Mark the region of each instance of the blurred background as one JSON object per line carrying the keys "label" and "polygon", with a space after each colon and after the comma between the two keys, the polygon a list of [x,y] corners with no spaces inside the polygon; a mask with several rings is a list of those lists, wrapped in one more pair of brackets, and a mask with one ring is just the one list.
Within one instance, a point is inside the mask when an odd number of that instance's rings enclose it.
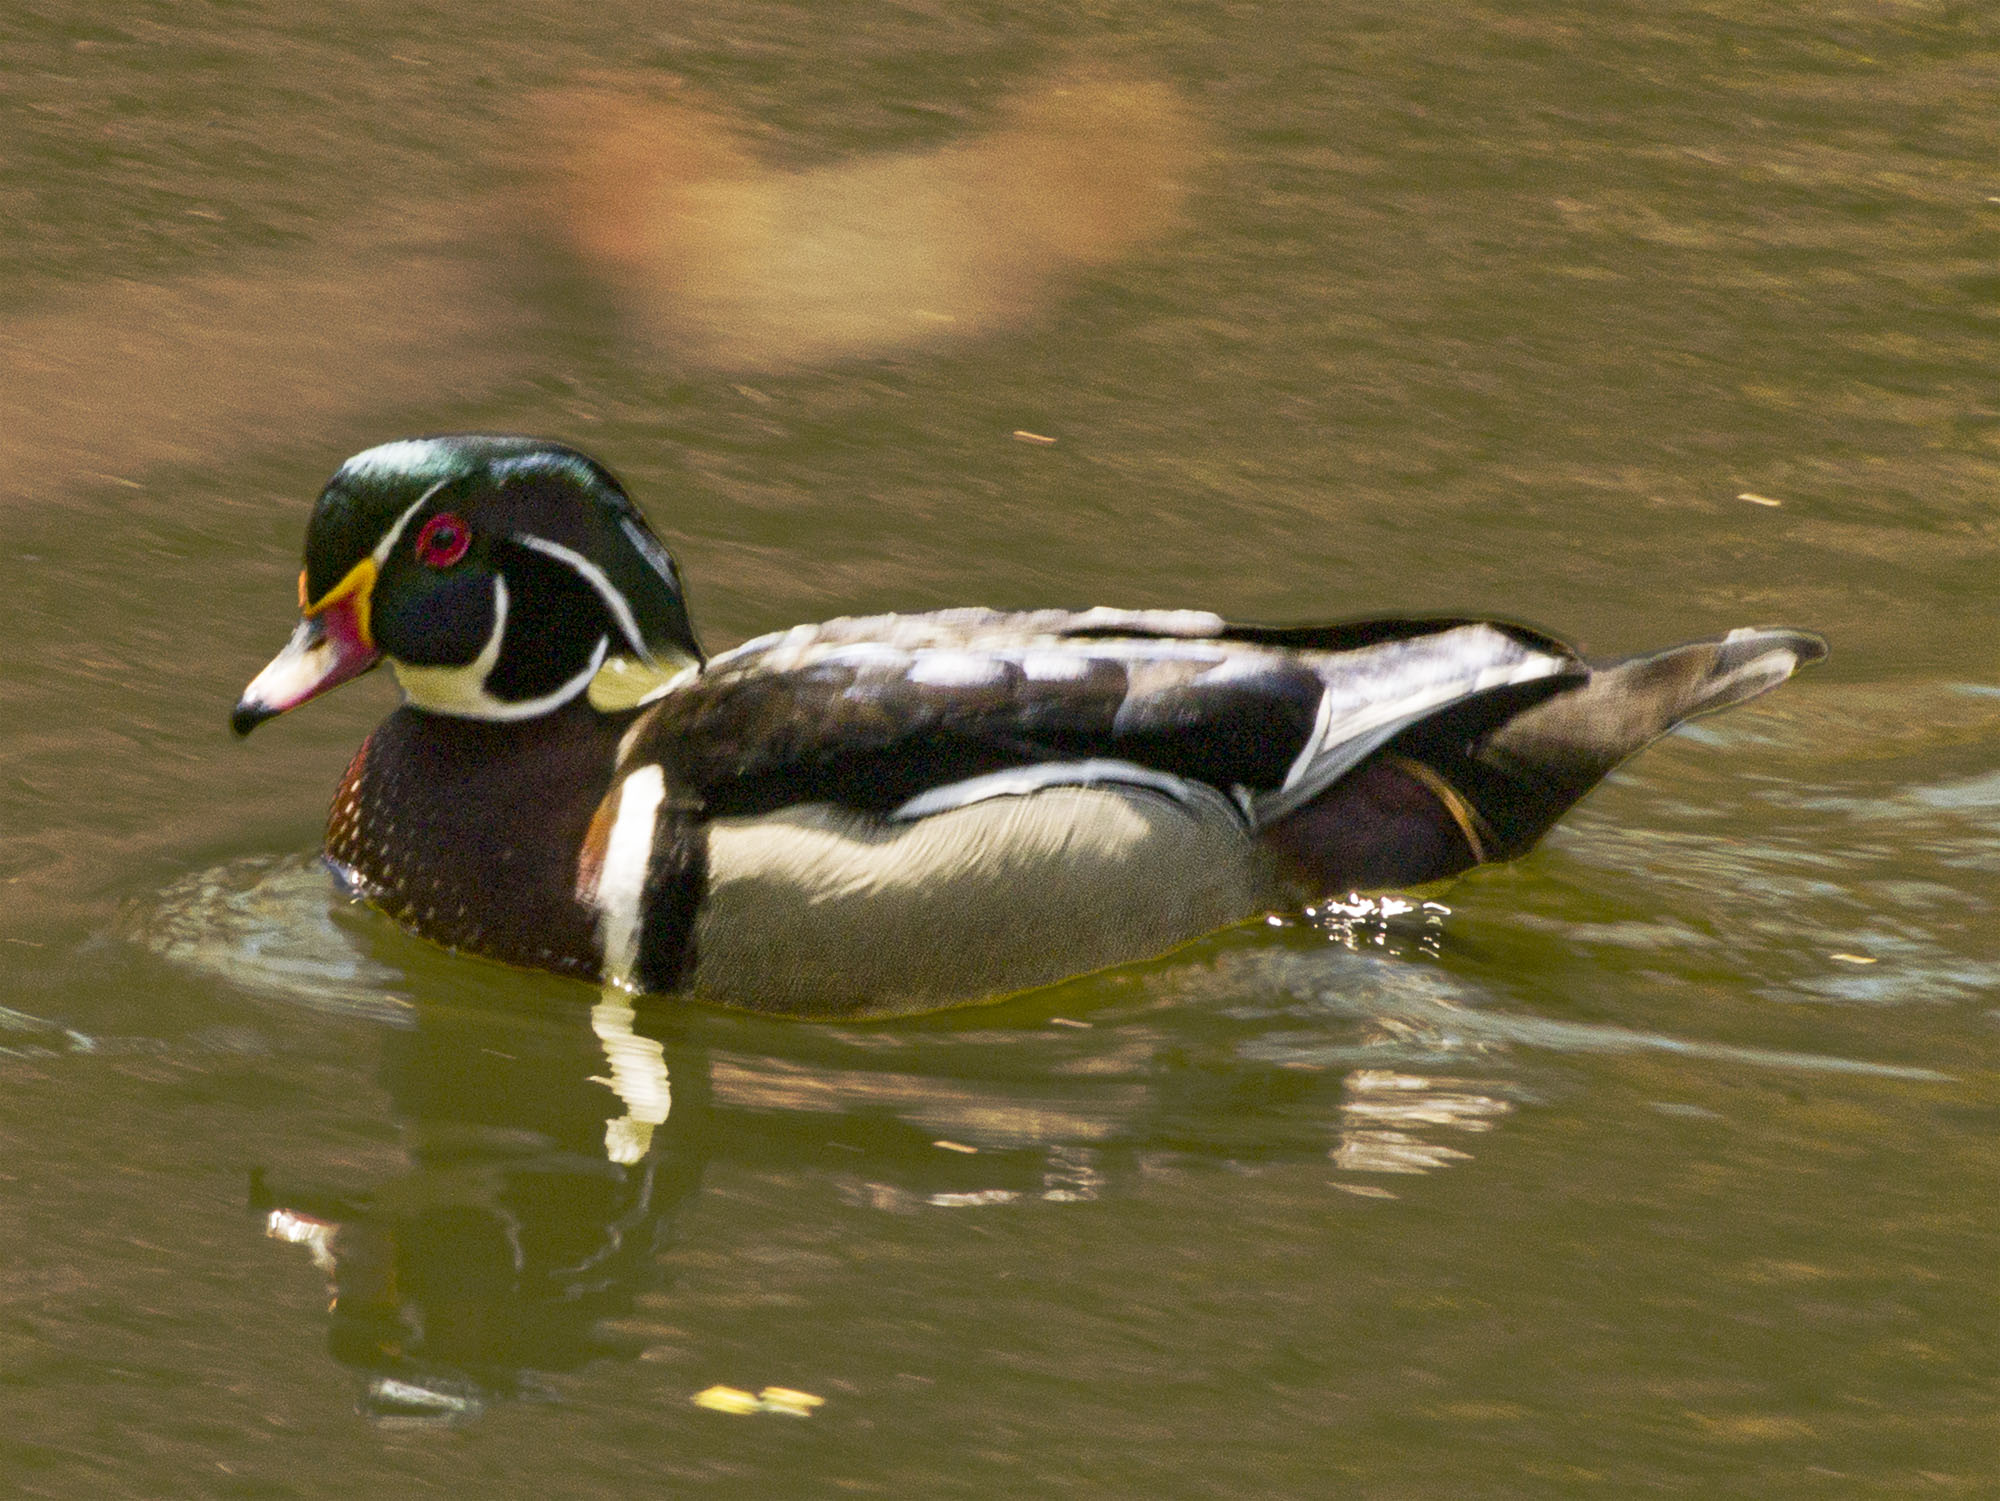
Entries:
{"label": "blurred background", "polygon": [[[2000,1012],[2000,694],[1992,664],[2000,294],[2000,19],[1942,4],[1008,4],[124,5],[35,2],[0,16],[0,978],[0,1478],[21,1495],[602,1494],[1190,1497],[1988,1494],[1997,1481],[1994,1136]],[[237,745],[226,712],[287,633],[310,499],[349,452],[398,435],[477,428],[563,437],[616,469],[679,556],[711,648],[804,619],[960,604],[1198,606],[1270,622],[1447,609],[1526,619],[1608,656],[1759,622],[1824,631],[1833,661],[1763,702],[1683,732],[1630,764],[1532,857],[1432,896],[1224,934],[1165,959],[976,1012],[898,1027],[804,1028],[661,1005],[626,1014],[583,987],[435,953],[338,901],[311,859],[339,771],[395,693],[374,677]]]}

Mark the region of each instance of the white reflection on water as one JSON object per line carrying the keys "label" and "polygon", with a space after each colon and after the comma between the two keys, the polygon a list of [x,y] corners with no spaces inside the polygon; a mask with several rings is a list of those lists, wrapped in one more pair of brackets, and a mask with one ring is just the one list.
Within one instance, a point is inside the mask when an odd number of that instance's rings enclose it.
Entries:
{"label": "white reflection on water", "polygon": [[316,856],[249,856],[187,876],[165,888],[152,902],[130,909],[121,925],[122,935],[173,962],[210,975],[258,996],[399,1026],[409,1025],[411,1003],[398,972],[366,956],[353,936],[341,928],[335,914],[348,904]]}
{"label": "white reflection on water", "polygon": [[[1417,1175],[1469,1160],[1470,1138],[1493,1129],[1534,1094],[1526,1082],[1499,1077],[1518,1048],[1569,1054],[1668,1054],[1709,1063],[1921,1080],[1946,1077],[1929,1069],[1691,1039],[1605,1024],[1558,1020],[1515,1010],[1437,957],[1447,908],[1433,902],[1351,898],[1313,915],[1324,945],[1239,948],[1156,975],[1138,1013],[1102,1012],[1091,1027],[1000,1026],[989,1030],[797,1029],[715,1021],[698,1064],[712,1105],[744,1117],[892,1120],[934,1143],[942,1137],[974,1154],[965,1179],[906,1189],[868,1181],[860,1191],[881,1208],[969,1208],[1036,1199],[1065,1204],[1096,1199],[1105,1181],[1098,1148],[1157,1137],[1254,1154],[1283,1142],[1325,1153],[1339,1172]],[[253,994],[400,1025],[412,1019],[402,973],[368,954],[369,941],[390,931],[369,915],[341,916],[348,903],[315,861],[243,859],[180,881],[124,923],[129,938]],[[590,1029],[624,1113],[605,1125],[605,1151],[614,1164],[643,1160],[674,1104],[662,1045],[639,1029],[628,998],[609,995],[590,1010]],[[989,1162],[979,1152],[1027,1154],[1019,1169]],[[1262,1082],[1276,1076],[1301,1081],[1296,1095]]]}
{"label": "white reflection on water", "polygon": [[670,1079],[661,1042],[634,1033],[635,1012],[628,997],[615,987],[607,986],[591,1013],[591,1025],[604,1050],[610,1070],[610,1077],[594,1076],[592,1081],[612,1088],[626,1108],[626,1114],[606,1122],[605,1149],[609,1161],[625,1165],[638,1163],[649,1151],[655,1129],[668,1119],[672,1100]]}
{"label": "white reflection on water", "polygon": [[[1677,769],[1636,762],[1612,790],[1627,806],[1598,812],[1588,805],[1549,841],[1552,854],[1588,873],[1544,894],[1541,910],[1510,913],[1509,924],[1548,932],[1586,952],[1659,955],[1666,970],[1726,966],[1754,999],[1782,1005],[1944,1006],[1981,1003],[2000,987],[2000,958],[1981,885],[2000,865],[2000,774],[1991,770],[1992,694],[1980,690],[1977,713],[1966,711],[1967,689],[1878,689],[1842,706],[1844,713],[1756,719],[1777,770],[1748,772],[1703,787],[1700,803],[1683,800]],[[1736,735],[1739,725],[1722,720],[1721,732]]]}
{"label": "white reflection on water", "polygon": [[1364,947],[1387,948],[1392,938],[1413,935],[1417,954],[1437,958],[1444,920],[1452,910],[1441,902],[1403,898],[1389,893],[1373,897],[1351,894],[1306,910],[1306,919],[1316,924],[1332,942],[1351,952],[1361,952]]}
{"label": "white reflection on water", "polygon": [[[1571,1054],[1665,1053],[1695,1059],[1760,1067],[1931,1081],[1950,1077],[1934,1070],[1819,1054],[1718,1043],[1605,1024],[1568,1021],[1491,1009],[1477,989],[1443,972],[1386,957],[1363,956],[1332,967],[1316,956],[1272,953],[1257,966],[1258,989],[1270,997],[1232,1007],[1228,1014],[1244,1021],[1285,1016],[1322,1025],[1248,1037],[1237,1046],[1241,1056],[1297,1067],[1436,1067],[1518,1046]],[[1365,1041],[1332,1040],[1323,1022],[1338,1017],[1368,1020],[1377,1031]]]}
{"label": "white reflection on water", "polygon": [[1415,1174],[1470,1158],[1470,1152],[1423,1140],[1414,1133],[1418,1127],[1440,1128],[1475,1134],[1493,1129],[1498,1119],[1515,1109],[1513,1102],[1477,1091],[1476,1081],[1420,1076],[1382,1069],[1359,1069],[1345,1076],[1337,1144],[1328,1153],[1336,1165],[1346,1171]]}
{"label": "white reflection on water", "polygon": [[308,1248],[315,1266],[330,1275],[336,1271],[336,1260],[330,1245],[337,1225],[283,1207],[271,1209],[267,1214],[266,1233],[269,1238],[290,1244],[302,1245]]}
{"label": "white reflection on water", "polygon": [[[1435,1069],[1512,1046],[1566,1053],[1663,1053],[1756,1066],[1926,1080],[1948,1077],[1933,1070],[1824,1055],[1717,1043],[1603,1024],[1576,1022],[1496,1010],[1480,987],[1426,961],[1448,908],[1435,903],[1353,897],[1323,909],[1315,919],[1334,945],[1317,953],[1275,948],[1231,955],[1184,987],[1196,1001],[1221,1000],[1221,1016],[1259,1024],[1233,1048],[1238,1058],[1294,1067]],[[121,935],[167,958],[262,997],[408,1026],[411,1004],[402,973],[366,954],[364,936],[340,919],[352,907],[314,857],[253,855],[184,878],[124,916]],[[777,1058],[716,1055],[717,1089],[770,1109],[848,1109],[857,1095],[916,1111],[918,1124],[999,1144],[1051,1139],[1098,1140],[1117,1128],[1095,1110],[1039,1098],[1019,1100],[989,1116],[950,1108],[924,1113],[932,1082],[924,1075],[804,1067]],[[1325,1025],[1331,1018],[1365,1022],[1365,1038]],[[1131,1101],[1115,1088],[1110,1117],[1122,1117]],[[1270,1028],[1288,1021],[1308,1024],[1300,1030]],[[1399,932],[1415,944],[1389,944]],[[1873,971],[1840,979],[1872,980]],[[364,927],[379,920],[357,913]]]}

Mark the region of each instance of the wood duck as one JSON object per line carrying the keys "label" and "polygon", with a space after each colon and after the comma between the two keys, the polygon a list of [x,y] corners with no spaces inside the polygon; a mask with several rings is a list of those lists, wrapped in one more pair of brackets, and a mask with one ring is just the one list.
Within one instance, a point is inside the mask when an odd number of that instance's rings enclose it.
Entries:
{"label": "wood duck", "polygon": [[321,493],[308,526],[297,630],[234,709],[239,734],[387,661],[407,701],[368,737],[346,772],[330,814],[325,858],[346,887],[414,933],[451,948],[623,987],[808,1018],[907,1013],[978,1001],[1156,954],[1224,926],[1354,891],[1415,886],[1522,854],[1614,765],[1686,718],[1754,698],[1826,652],[1815,635],[1756,628],[1613,663],[1589,664],[1558,639],[1514,623],[1466,618],[1383,619],[1300,626],[1235,625],[1200,610],[949,610],[802,624],[706,660],[691,627],[677,565],[611,472],[570,446],[523,437],[463,435],[390,442],[349,459]]}

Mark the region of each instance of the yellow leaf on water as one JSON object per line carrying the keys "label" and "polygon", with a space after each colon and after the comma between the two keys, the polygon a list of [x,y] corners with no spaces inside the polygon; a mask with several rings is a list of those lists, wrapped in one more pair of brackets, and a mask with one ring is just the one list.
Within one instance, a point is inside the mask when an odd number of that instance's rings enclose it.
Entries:
{"label": "yellow leaf on water", "polygon": [[695,1394],[692,1400],[695,1405],[710,1410],[738,1415],[746,1415],[761,1410],[762,1404],[759,1397],[747,1391],[723,1385],[716,1385]]}
{"label": "yellow leaf on water", "polygon": [[798,1417],[809,1417],[826,1400],[818,1395],[796,1389],[772,1386],[766,1387],[754,1395],[746,1390],[725,1385],[716,1385],[695,1394],[691,1400],[699,1407],[733,1415],[749,1415],[757,1413],[774,1413]]}
{"label": "yellow leaf on water", "polygon": [[781,1387],[766,1387],[758,1394],[761,1407],[766,1411],[801,1417],[811,1416],[813,1411],[824,1404],[824,1398],[812,1393]]}

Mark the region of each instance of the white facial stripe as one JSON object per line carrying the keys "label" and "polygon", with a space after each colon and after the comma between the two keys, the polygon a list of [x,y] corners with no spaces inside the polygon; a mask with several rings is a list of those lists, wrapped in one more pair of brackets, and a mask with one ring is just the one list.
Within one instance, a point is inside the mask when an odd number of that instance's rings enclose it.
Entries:
{"label": "white facial stripe", "polygon": [[521,701],[499,699],[488,691],[485,683],[500,657],[509,610],[509,597],[504,578],[494,576],[494,626],[478,657],[472,663],[453,667],[417,667],[390,658],[391,667],[408,700],[419,709],[466,718],[501,721],[523,720],[548,712],[584,691],[602,666],[609,649],[608,639],[601,636],[588,662],[580,672],[548,694]]}
{"label": "white facial stripe", "polygon": [[606,982],[628,990],[634,988],[634,970],[639,956],[640,908],[655,835],[657,813],[664,798],[664,771],[658,764],[640,767],[625,777],[619,788],[617,809],[599,873],[596,895],[603,962],[602,974]]}
{"label": "white facial stripe", "polygon": [[401,514],[377,544],[371,555],[379,570],[383,567],[408,523],[417,511],[421,508],[442,488],[450,481],[448,477],[431,485]]}
{"label": "white facial stripe", "polygon": [[574,570],[599,594],[627,642],[638,656],[649,662],[654,659],[640,631],[634,613],[624,595],[597,565],[573,549],[537,536],[515,532],[513,541],[560,561]]}
{"label": "white facial stripe", "polygon": [[677,595],[680,591],[680,581],[670,556],[656,538],[629,517],[621,517],[619,523],[628,540],[646,563],[671,586]]}

